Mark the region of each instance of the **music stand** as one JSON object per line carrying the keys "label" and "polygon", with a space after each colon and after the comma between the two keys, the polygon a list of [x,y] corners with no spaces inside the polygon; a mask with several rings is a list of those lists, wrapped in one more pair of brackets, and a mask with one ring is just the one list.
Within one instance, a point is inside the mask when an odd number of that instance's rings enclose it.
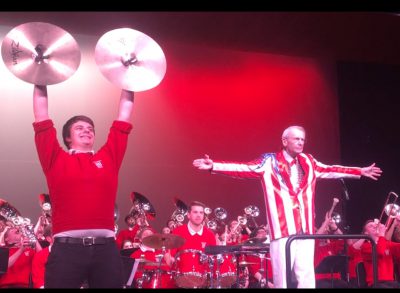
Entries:
{"label": "music stand", "polygon": [[4,247],[0,247],[0,276],[7,272],[8,268],[9,254],[9,248]]}
{"label": "music stand", "polygon": [[340,273],[344,271],[346,267],[348,256],[344,255],[329,255],[324,258],[315,269],[315,273],[325,274],[330,273],[331,277],[331,286],[333,289],[333,273]]}
{"label": "music stand", "polygon": [[[122,271],[123,277],[123,284],[127,284],[135,262],[135,259],[125,256],[121,256],[123,267]],[[130,288],[132,288],[133,287],[131,283]]]}

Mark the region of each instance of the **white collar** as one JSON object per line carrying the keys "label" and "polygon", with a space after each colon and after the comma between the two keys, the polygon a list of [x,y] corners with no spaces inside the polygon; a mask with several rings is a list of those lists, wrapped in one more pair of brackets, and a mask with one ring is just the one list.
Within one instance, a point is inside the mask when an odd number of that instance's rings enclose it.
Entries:
{"label": "white collar", "polygon": [[69,154],[73,155],[72,154],[87,153],[92,153],[90,154],[94,155],[94,150],[88,151],[83,151],[75,149],[70,149],[68,150]]}
{"label": "white collar", "polygon": [[187,227],[188,225],[189,234],[190,232],[191,236],[195,236],[193,235],[198,234],[200,237],[203,233],[203,225],[202,225],[200,230],[197,232],[192,229],[190,225],[190,222],[188,222]]}

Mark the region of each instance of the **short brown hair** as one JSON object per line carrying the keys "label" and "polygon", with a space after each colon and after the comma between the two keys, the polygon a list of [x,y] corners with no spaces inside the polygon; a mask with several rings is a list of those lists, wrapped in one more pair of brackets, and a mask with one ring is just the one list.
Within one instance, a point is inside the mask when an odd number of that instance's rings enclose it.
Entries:
{"label": "short brown hair", "polygon": [[83,121],[89,123],[93,128],[93,133],[94,131],[94,124],[91,118],[88,117],[83,115],[77,115],[79,116],[74,116],[69,119],[64,125],[62,131],[63,141],[65,145],[69,150],[70,148],[70,143],[65,140],[70,137],[71,133],[71,128],[73,124],[79,121]]}
{"label": "short brown hair", "polygon": [[204,208],[206,207],[205,204],[201,203],[203,202],[196,201],[192,201],[189,205],[188,210],[191,211],[192,207],[195,206],[200,206]]}

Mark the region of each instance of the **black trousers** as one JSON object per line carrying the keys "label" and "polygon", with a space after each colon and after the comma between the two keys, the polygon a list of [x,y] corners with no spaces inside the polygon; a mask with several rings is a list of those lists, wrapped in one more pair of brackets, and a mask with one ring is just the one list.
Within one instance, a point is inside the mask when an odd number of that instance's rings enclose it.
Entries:
{"label": "black trousers", "polygon": [[61,243],[55,242],[52,246],[45,270],[45,288],[80,288],[85,282],[89,288],[123,288],[122,262],[120,254],[115,242],[85,246],[81,244]]}

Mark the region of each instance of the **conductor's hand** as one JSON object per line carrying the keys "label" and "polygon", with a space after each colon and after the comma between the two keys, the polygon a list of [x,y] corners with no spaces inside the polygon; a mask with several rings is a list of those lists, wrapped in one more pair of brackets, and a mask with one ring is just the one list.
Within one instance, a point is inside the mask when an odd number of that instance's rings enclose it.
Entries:
{"label": "conductor's hand", "polygon": [[375,166],[375,163],[373,163],[373,164],[367,167],[362,168],[361,171],[361,175],[367,177],[368,177],[374,180],[378,180],[378,177],[380,177],[382,172],[382,170],[378,167]]}
{"label": "conductor's hand", "polygon": [[193,162],[193,166],[201,170],[211,170],[213,167],[213,162],[206,153],[204,157],[204,158],[199,159],[195,159]]}

